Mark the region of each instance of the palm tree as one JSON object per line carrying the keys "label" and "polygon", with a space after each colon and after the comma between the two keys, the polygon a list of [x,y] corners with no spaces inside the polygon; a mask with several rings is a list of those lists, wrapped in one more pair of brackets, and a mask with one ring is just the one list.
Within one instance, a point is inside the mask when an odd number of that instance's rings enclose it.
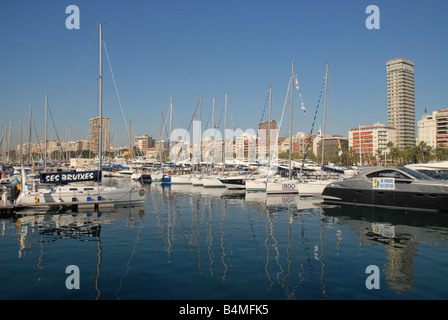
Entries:
{"label": "palm tree", "polygon": [[386,158],[386,165],[387,163],[387,154],[391,154],[392,150],[392,149],[394,146],[393,142],[389,141],[386,145],[387,149]]}
{"label": "palm tree", "polygon": [[427,145],[424,141],[422,141],[415,147],[417,147],[418,153],[417,157],[420,161],[424,161],[428,159],[430,157],[432,149],[432,147]]}
{"label": "palm tree", "polygon": [[437,147],[435,150],[436,161],[437,160],[448,160],[448,148],[442,147]]}
{"label": "palm tree", "polygon": [[380,148],[376,150],[376,153],[377,165],[380,165],[382,160],[383,161],[384,161],[384,157],[382,149],[380,149]]}

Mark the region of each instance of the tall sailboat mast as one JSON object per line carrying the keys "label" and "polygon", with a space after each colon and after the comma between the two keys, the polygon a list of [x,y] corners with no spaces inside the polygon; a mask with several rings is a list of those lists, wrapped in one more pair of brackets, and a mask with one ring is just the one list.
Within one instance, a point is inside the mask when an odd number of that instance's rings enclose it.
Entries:
{"label": "tall sailboat mast", "polygon": [[48,172],[47,171],[47,119],[48,101],[48,94],[46,94],[45,97],[45,132],[44,136],[45,144],[44,164],[44,173]]}
{"label": "tall sailboat mast", "polygon": [[292,158],[291,160],[292,154],[292,130],[293,110],[293,94],[294,74],[294,66],[295,60],[293,60],[292,63],[291,85],[291,101],[290,120],[290,129],[289,148],[289,179],[291,179],[292,173]]}
{"label": "tall sailboat mast", "polygon": [[223,145],[224,154],[223,161],[223,172],[225,171],[226,163],[226,142],[227,144],[226,137],[227,119],[227,101],[228,95],[226,92],[225,97],[225,114],[224,123],[224,127],[223,138],[224,136]]}
{"label": "tall sailboat mast", "polygon": [[32,129],[32,109],[30,104],[29,109],[29,129],[28,146],[28,161],[30,165],[32,164],[31,155],[31,139],[32,133],[31,135]]}
{"label": "tall sailboat mast", "polygon": [[[164,142],[162,142],[162,134],[163,118],[163,114],[161,111],[160,116],[160,125],[159,140],[160,142],[159,147],[159,158],[161,164],[162,162],[162,147],[164,144]],[[161,144],[163,145],[160,145]]]}
{"label": "tall sailboat mast", "polygon": [[8,136],[8,150],[7,161],[9,165],[10,162],[10,154],[11,154],[10,150],[11,142],[11,130],[12,122],[10,119],[9,123]]}
{"label": "tall sailboat mast", "polygon": [[168,139],[168,159],[170,159],[170,154],[171,142],[170,137],[172,132],[172,128],[173,110],[173,99],[171,96],[170,101],[170,129]]}
{"label": "tall sailboat mast", "polygon": [[268,135],[268,148],[269,160],[269,164],[270,164],[272,159],[271,146],[271,120],[272,122],[271,118],[272,100],[272,86],[270,86],[269,89],[270,102],[269,105],[269,116]]}
{"label": "tall sailboat mast", "polygon": [[324,117],[323,121],[324,121],[323,125],[322,144],[322,153],[321,172],[321,179],[322,179],[324,167],[324,153],[325,137],[326,117],[327,98],[327,94],[328,76],[328,64],[326,64],[325,84],[325,90],[324,109]]}
{"label": "tall sailboat mast", "polygon": [[129,131],[130,129],[129,136],[129,145],[130,151],[129,156],[130,154],[130,160],[134,159],[133,158],[133,154],[132,141],[132,125],[130,120],[130,127]]}
{"label": "tall sailboat mast", "polygon": [[[99,169],[99,174],[101,174],[102,164],[102,129],[102,95],[103,77],[102,56],[102,44],[103,40],[102,29],[102,24],[99,24],[99,118],[99,154],[99,164],[98,171]],[[101,181],[100,177],[98,181]]]}
{"label": "tall sailboat mast", "polygon": [[22,148],[22,119],[23,118],[19,117],[19,161],[20,165],[23,165]]}

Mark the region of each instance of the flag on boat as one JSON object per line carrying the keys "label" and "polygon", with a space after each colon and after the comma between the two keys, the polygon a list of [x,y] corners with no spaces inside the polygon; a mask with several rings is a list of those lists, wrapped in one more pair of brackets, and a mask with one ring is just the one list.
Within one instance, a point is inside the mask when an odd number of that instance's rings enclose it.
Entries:
{"label": "flag on boat", "polygon": [[319,128],[319,130],[316,136],[315,141],[316,143],[320,141],[322,137],[321,130],[321,128]]}
{"label": "flag on boat", "polygon": [[295,81],[295,85],[297,90],[300,90],[300,88],[297,75],[296,74]]}
{"label": "flag on boat", "polygon": [[27,176],[24,168],[22,164],[21,171],[22,180],[21,185],[21,192],[22,192],[26,195],[28,195],[29,191],[27,183]]}
{"label": "flag on boat", "polygon": [[340,142],[338,139],[338,156],[341,156],[343,153]]}
{"label": "flag on boat", "polygon": [[305,115],[307,115],[306,107],[304,105],[302,101],[301,108],[304,112]]}

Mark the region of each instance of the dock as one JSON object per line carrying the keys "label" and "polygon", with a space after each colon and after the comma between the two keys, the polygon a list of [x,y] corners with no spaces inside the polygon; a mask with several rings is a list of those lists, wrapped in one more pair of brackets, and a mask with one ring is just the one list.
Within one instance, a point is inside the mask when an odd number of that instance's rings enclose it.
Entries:
{"label": "dock", "polygon": [[14,212],[14,206],[12,204],[8,204],[0,203],[0,215],[3,214],[10,214]]}
{"label": "dock", "polygon": [[88,211],[97,211],[105,209],[113,209],[115,206],[115,200],[93,200],[89,201],[82,201],[62,202],[40,203],[31,204],[25,205],[10,203],[0,202],[0,214],[9,214],[25,209],[48,209],[54,211],[64,211],[69,210],[74,212],[87,210]]}

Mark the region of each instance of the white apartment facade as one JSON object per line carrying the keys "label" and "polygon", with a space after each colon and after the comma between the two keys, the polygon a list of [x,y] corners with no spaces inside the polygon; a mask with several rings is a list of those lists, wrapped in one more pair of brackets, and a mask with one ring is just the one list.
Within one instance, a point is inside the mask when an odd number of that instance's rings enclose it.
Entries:
{"label": "white apartment facade", "polygon": [[397,132],[395,127],[378,123],[368,126],[361,126],[349,129],[349,147],[355,152],[360,153],[364,155],[375,156],[379,153],[382,154],[386,154],[388,152],[387,147],[388,142],[392,142],[394,146],[397,146]]}
{"label": "white apartment facade", "polygon": [[426,113],[422,116],[421,120],[418,121],[418,128],[417,145],[421,142],[425,142],[429,147],[435,148],[436,146],[436,137],[437,133],[436,126],[436,112],[433,112],[431,115]]}
{"label": "white apartment facade", "polygon": [[440,147],[448,147],[448,109],[439,109],[441,110],[434,111],[430,114],[425,113],[420,121],[418,121],[418,133],[417,144],[421,142],[425,142],[429,146],[433,148]]}

